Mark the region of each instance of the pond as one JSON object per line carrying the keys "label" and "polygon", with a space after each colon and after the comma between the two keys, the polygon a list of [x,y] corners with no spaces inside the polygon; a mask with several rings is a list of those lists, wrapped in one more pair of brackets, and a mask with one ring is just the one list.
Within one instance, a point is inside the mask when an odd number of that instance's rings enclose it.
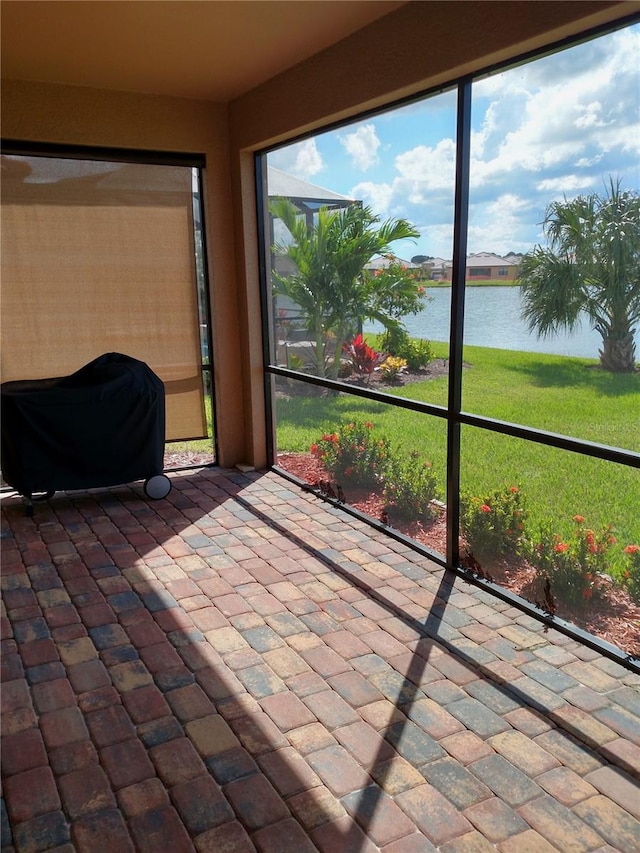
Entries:
{"label": "pond", "polygon": [[[522,307],[519,287],[488,286],[484,287],[467,287],[465,299],[465,343],[469,345],[597,359],[602,342],[598,333],[591,329],[587,317],[579,329],[571,334],[565,333],[546,338],[538,338],[535,333],[530,333],[521,315]],[[403,320],[410,336],[435,341],[447,341],[449,334],[451,288],[447,287],[427,288],[430,299],[424,311],[415,316],[407,317]],[[380,332],[383,328],[377,324],[365,324],[365,331]],[[640,329],[636,335],[637,354],[640,358]]]}

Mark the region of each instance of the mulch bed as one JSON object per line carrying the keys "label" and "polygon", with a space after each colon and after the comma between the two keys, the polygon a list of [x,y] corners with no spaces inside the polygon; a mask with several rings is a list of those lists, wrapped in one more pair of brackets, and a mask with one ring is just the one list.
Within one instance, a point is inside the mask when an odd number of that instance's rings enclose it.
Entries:
{"label": "mulch bed", "polygon": [[[400,388],[410,384],[439,378],[448,375],[448,359],[438,358],[433,360],[426,367],[413,371],[404,371],[392,380],[387,379],[380,371],[376,371],[368,376],[362,376],[354,372],[347,376],[341,376],[340,381],[362,387],[379,388]],[[320,387],[293,380],[289,383],[279,381],[276,396],[280,398],[309,395],[320,395],[325,394],[326,390]],[[470,365],[464,363],[462,368],[467,369]]]}
{"label": "mulch bed", "polygon": [[[640,657],[640,605],[634,603],[625,591],[612,586],[606,598],[597,601],[592,599],[586,609],[575,610],[556,602],[555,614],[636,657]],[[534,568],[521,559],[496,560],[481,567],[470,557],[467,561],[476,572],[501,585],[525,599],[545,607],[548,603],[543,585]],[[389,524],[408,537],[442,555],[446,554],[446,513],[440,510],[431,521],[425,522],[410,522],[389,518]],[[401,387],[415,382],[438,378],[448,374],[448,359],[435,359],[419,371],[405,372],[390,382],[378,371],[366,379],[353,374],[342,381],[374,387]],[[316,487],[329,483],[330,479],[319,460],[307,453],[281,453],[277,458],[278,465],[304,482]],[[361,489],[355,490],[344,496],[350,505],[376,520],[386,520],[384,503],[381,495]],[[214,461],[211,454],[166,453],[165,467],[175,468],[210,464]],[[285,397],[300,393],[324,393],[323,389],[297,382],[278,388],[277,397]],[[467,543],[461,537],[460,544],[461,554],[468,553]]]}
{"label": "mulch bed", "polygon": [[[640,658],[640,606],[634,603],[624,590],[612,586],[607,597],[597,601],[592,599],[585,610],[576,610],[556,603],[555,615],[568,621],[635,656]],[[521,559],[497,560],[478,566],[471,557],[468,562],[478,574],[507,588],[524,599],[546,608],[547,604],[544,587],[534,568]],[[423,523],[402,521],[391,518],[389,522],[395,529],[419,543],[443,555],[446,553],[446,515],[442,510],[432,521]],[[281,453],[277,458],[278,465],[301,480],[315,487],[321,492],[329,487],[330,479],[320,460],[307,453]],[[382,495],[362,489],[354,489],[343,496],[350,505],[374,519],[380,521],[385,519]],[[468,553],[467,545],[461,537],[460,544],[462,554]]]}

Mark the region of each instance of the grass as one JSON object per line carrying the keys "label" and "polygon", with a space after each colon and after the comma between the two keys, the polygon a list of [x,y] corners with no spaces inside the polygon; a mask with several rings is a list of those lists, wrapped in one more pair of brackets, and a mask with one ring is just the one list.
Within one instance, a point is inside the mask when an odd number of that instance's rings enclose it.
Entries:
{"label": "grass", "polygon": [[207,431],[208,437],[203,439],[183,440],[171,441],[166,443],[166,452],[171,453],[213,454],[214,450],[214,439],[212,409],[212,399],[210,394],[205,393],[204,397],[205,419],[207,426]]}
{"label": "grass", "polygon": [[[638,416],[640,409],[640,375],[615,375],[601,371],[593,360],[467,346],[463,357],[469,366],[463,373],[463,410],[469,412],[621,448],[640,451]],[[532,528],[552,521],[562,535],[574,528],[573,516],[580,513],[594,529],[613,522],[621,548],[630,543],[640,543],[640,470],[469,427],[462,427],[461,488],[479,495],[503,486],[519,484],[527,501]],[[446,436],[444,420],[341,394],[327,397],[299,396],[277,400],[278,450],[306,452],[322,431],[331,431],[338,423],[355,417],[372,421],[375,431],[390,439],[392,446],[407,453],[415,449],[433,464],[443,496],[445,491]],[[447,399],[447,377],[443,377],[391,390],[393,394],[444,406]],[[436,357],[447,357],[447,344],[432,343]]]}

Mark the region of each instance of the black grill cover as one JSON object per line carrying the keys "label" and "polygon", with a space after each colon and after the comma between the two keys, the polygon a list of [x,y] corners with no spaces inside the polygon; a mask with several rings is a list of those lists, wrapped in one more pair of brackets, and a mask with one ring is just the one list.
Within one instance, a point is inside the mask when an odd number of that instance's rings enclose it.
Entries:
{"label": "black grill cover", "polygon": [[165,400],[163,383],[145,363],[120,353],[106,353],[69,376],[49,379],[4,382],[1,387],[2,418],[1,439],[2,473],[5,481],[23,495],[49,491],[112,486],[150,477],[162,473],[165,435]]}

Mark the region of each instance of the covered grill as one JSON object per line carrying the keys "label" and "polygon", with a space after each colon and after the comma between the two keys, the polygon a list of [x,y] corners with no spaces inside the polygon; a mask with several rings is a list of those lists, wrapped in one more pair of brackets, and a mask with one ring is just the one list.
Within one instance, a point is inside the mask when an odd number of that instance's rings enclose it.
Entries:
{"label": "covered grill", "polygon": [[143,362],[119,353],[105,353],[69,376],[57,378],[4,382],[1,387],[2,417],[1,442],[2,472],[4,480],[31,502],[39,492],[48,498],[57,490],[69,490],[112,486],[145,479],[145,494],[152,498],[163,498],[171,489],[171,482],[163,473],[165,430],[165,395],[163,381]]}

